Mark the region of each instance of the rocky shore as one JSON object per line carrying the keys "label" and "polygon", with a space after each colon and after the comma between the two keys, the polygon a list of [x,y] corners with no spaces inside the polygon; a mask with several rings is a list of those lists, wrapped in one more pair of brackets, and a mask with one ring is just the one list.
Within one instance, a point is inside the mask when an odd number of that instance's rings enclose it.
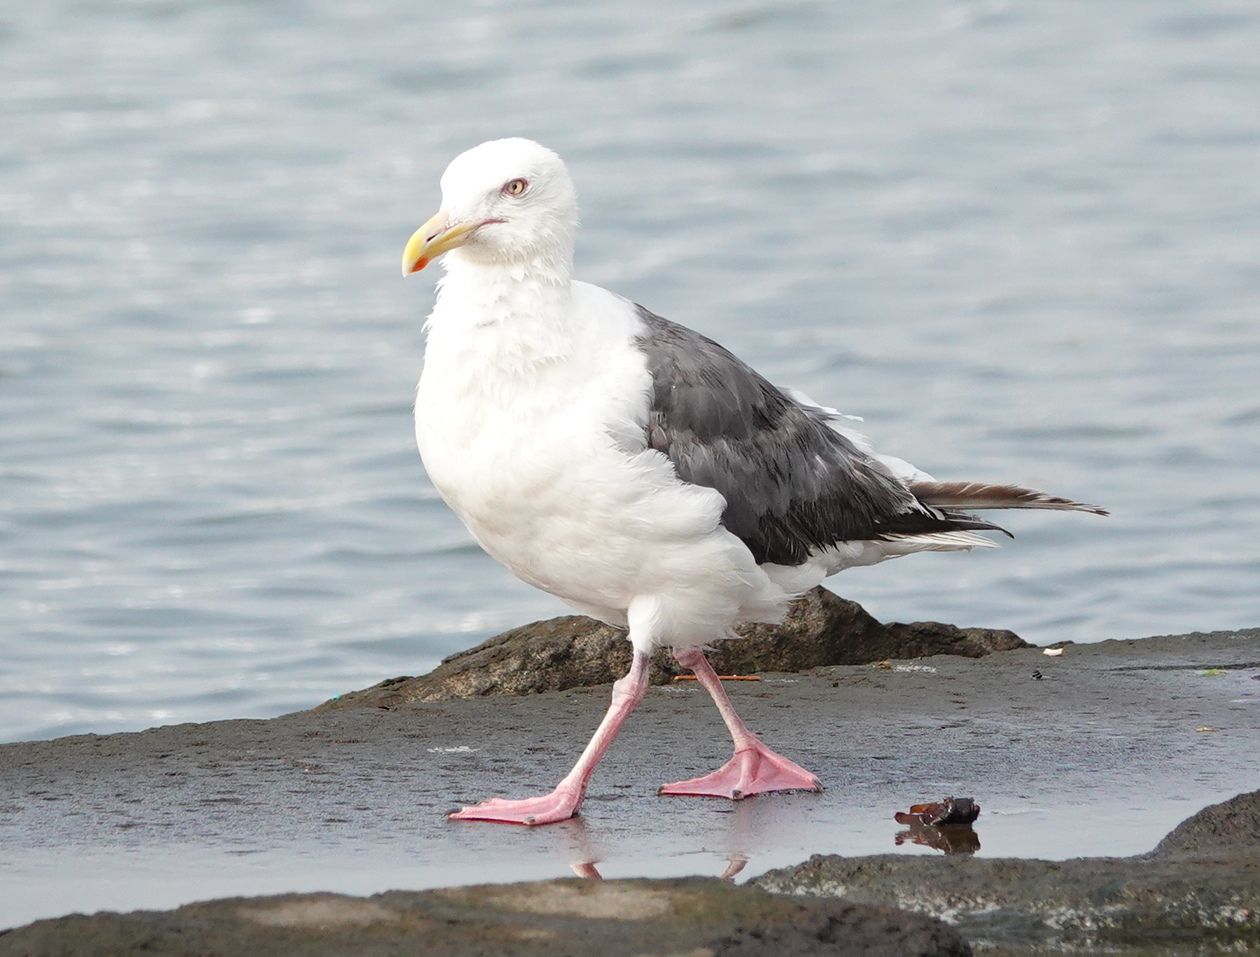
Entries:
{"label": "rocky shore", "polygon": [[[582,616],[564,616],[515,628],[450,657],[425,676],[392,678],[366,689],[339,696],[319,706],[320,711],[367,706],[388,708],[414,701],[434,701],[502,695],[521,695],[603,685],[627,672],[631,652],[623,631]],[[750,624],[739,629],[740,640],[720,643],[710,652],[710,660],[720,674],[794,673],[829,665],[859,664],[946,654],[972,658],[1030,646],[1009,630],[959,627],[937,622],[881,623],[855,603],[819,586],[795,601],[781,625]],[[652,683],[666,684],[683,671],[665,650],[653,656]]]}
{"label": "rocky shore", "polygon": [[391,892],[364,899],[322,894],[227,900],[185,906],[173,912],[73,917],[40,923],[0,936],[1,955],[155,954],[164,957],[221,957],[288,955],[327,957],[433,954],[454,957],[489,955],[601,957],[718,957],[804,957],[819,954],[874,954],[952,957],[971,953],[962,937],[941,922],[887,907],[773,895],[712,879],[586,882],[576,880],[478,886],[421,892]]}
{"label": "rocky shore", "polygon": [[[0,957],[12,954],[669,954],[1248,953],[1260,940],[1260,630],[1070,645],[1053,658],[1007,634],[927,625],[864,625],[856,605],[813,594],[784,629],[734,644],[719,670],[760,678],[730,686],[751,726],[822,776],[826,792],[726,802],[656,798],[655,784],[720,764],[729,748],[706,696],[692,684],[672,682],[651,692],[596,778],[581,819],[541,829],[449,824],[442,812],[463,801],[548,787],[565,770],[604,708],[620,639],[579,618],[538,623],[451,659],[430,676],[390,681],[298,714],[0,746],[0,928]],[[942,855],[940,841],[892,822],[893,811],[950,793],[973,795],[983,809],[965,853]],[[861,664],[833,631],[845,627],[868,636]],[[724,873],[751,880],[741,885],[684,875]],[[554,879],[571,871],[608,881]]]}

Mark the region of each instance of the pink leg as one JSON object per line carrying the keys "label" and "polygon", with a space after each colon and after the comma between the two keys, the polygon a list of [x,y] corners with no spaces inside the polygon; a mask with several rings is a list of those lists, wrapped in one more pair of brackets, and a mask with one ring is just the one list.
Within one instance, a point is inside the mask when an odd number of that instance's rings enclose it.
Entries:
{"label": "pink leg", "polygon": [[573,817],[577,812],[592,774],[626,719],[642,699],[647,690],[649,657],[636,651],[629,672],[613,685],[612,700],[606,715],[572,770],[551,793],[540,797],[514,800],[493,798],[450,814],[449,819],[537,825],[557,822]]}
{"label": "pink leg", "polygon": [[723,797],[738,800],[755,794],[774,791],[801,790],[822,791],[822,785],[814,775],[768,748],[750,731],[736,712],[720,680],[700,649],[693,648],[675,652],[676,659],[685,667],[693,671],[698,681],[710,693],[734,741],[734,756],[717,771],[701,777],[662,786],[658,793],[663,795]]}

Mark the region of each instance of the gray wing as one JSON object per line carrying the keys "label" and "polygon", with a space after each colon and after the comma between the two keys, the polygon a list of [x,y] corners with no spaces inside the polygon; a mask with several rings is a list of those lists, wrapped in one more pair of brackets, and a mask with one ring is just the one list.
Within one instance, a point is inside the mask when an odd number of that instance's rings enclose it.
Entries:
{"label": "gray wing", "polygon": [[748,546],[758,563],[801,564],[812,551],[843,541],[885,539],[894,536],[966,529],[996,528],[980,518],[925,506],[877,461],[827,425],[823,417],[811,414],[718,343],[636,305],[645,328],[637,343],[645,354],[653,384],[647,428],[648,446],[668,456],[681,480],[717,490],[727,499],[722,524]]}

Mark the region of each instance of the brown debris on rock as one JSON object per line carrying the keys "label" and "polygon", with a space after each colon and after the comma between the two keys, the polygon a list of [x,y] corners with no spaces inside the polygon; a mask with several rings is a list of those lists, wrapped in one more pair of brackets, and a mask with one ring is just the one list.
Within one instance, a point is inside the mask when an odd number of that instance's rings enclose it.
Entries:
{"label": "brown debris on rock", "polygon": [[948,796],[939,801],[911,805],[908,812],[896,812],[893,820],[909,828],[895,835],[895,844],[901,845],[907,842],[940,850],[947,854],[973,854],[981,848],[979,838],[971,826],[980,814],[980,806],[971,798],[957,798]]}
{"label": "brown debris on rock", "polygon": [[906,825],[917,823],[928,826],[970,826],[978,817],[981,809],[972,798],[956,798],[951,796],[943,798],[940,802],[923,803],[911,805],[908,812],[898,812],[893,816],[897,822]]}
{"label": "brown debris on rock", "polygon": [[[606,684],[626,672],[631,652],[623,630],[580,616],[565,616],[529,624],[495,636],[478,646],[445,659],[434,671],[422,676],[389,679],[367,689],[342,695],[317,707],[319,711],[351,707],[390,708],[409,701],[432,701],[498,695],[520,695]],[[943,654],[976,657],[1029,645],[1009,630],[965,628],[934,622],[882,624],[857,605],[819,586],[795,601],[788,616],[781,625],[753,624],[739,629],[743,640],[718,643],[709,658],[718,673],[748,675],[763,672],[796,672],[827,665],[863,664],[893,658],[901,659]],[[667,652],[659,651],[654,659],[653,682],[664,685],[681,670]]]}

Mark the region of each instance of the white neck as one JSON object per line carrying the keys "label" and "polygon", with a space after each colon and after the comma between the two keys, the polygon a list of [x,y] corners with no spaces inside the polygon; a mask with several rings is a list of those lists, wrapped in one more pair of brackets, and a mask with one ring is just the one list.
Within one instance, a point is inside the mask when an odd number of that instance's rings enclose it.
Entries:
{"label": "white neck", "polygon": [[438,299],[426,325],[429,341],[426,361],[466,362],[501,373],[524,372],[539,365],[564,358],[572,351],[573,337],[571,308],[571,259],[544,258],[516,263],[491,263],[458,256],[459,249],[445,257],[446,273],[438,286]]}

